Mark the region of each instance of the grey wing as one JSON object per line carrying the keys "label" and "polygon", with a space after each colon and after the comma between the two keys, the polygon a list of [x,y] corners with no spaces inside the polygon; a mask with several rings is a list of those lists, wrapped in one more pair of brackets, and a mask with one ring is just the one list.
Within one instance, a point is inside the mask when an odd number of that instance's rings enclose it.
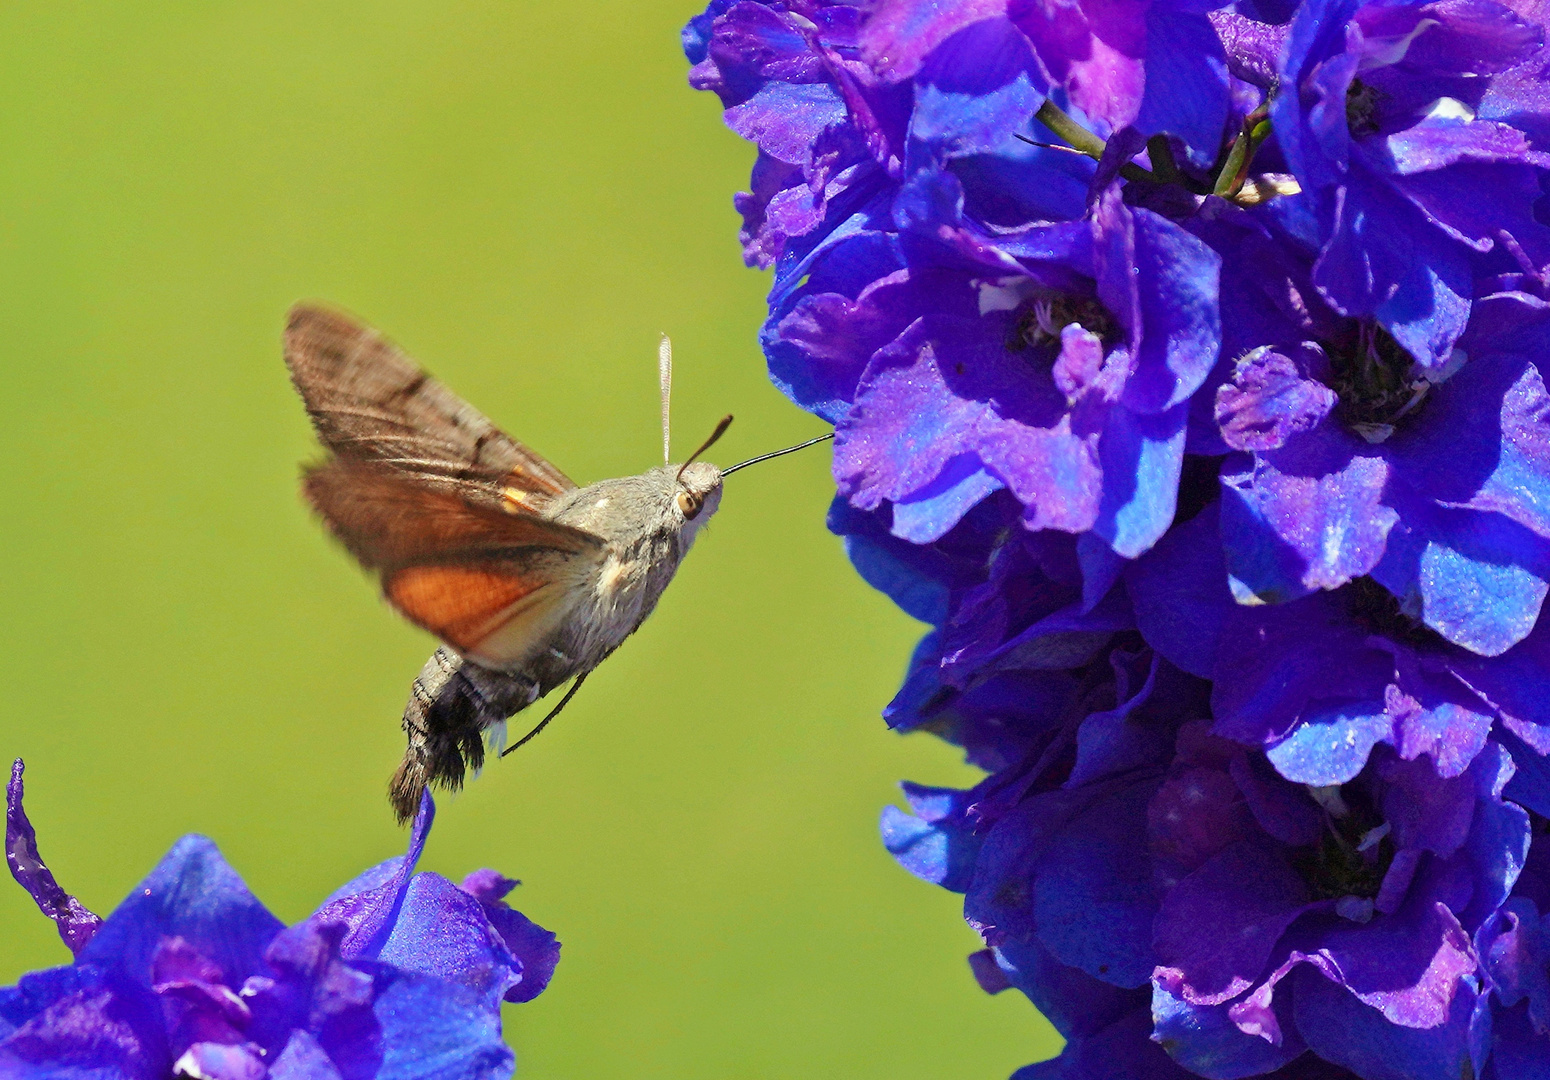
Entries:
{"label": "grey wing", "polygon": [[503,503],[506,511],[537,513],[553,498],[577,486],[543,457],[506,435],[481,413],[430,376],[381,334],[348,316],[317,306],[299,305],[291,311],[285,334],[285,360],[322,443],[342,458],[368,459],[437,486],[451,487],[474,502]]}

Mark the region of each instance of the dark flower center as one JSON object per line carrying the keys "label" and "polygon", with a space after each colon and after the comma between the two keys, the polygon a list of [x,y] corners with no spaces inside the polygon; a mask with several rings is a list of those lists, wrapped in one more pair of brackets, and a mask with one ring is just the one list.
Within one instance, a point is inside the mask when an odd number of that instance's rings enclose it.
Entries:
{"label": "dark flower center", "polygon": [[1444,644],[1444,639],[1434,630],[1404,611],[1398,599],[1387,589],[1371,577],[1365,576],[1355,579],[1344,588],[1350,615],[1354,622],[1370,633],[1384,636],[1399,643],[1422,649],[1436,648]]}
{"label": "dark flower center", "polygon": [[1220,492],[1220,468],[1226,456],[1207,456],[1188,454],[1184,458],[1178,488],[1175,514],[1173,524],[1178,525],[1190,520],[1217,498]]}
{"label": "dark flower center", "polygon": [[1050,293],[1035,298],[1024,305],[1007,336],[1006,347],[1009,352],[1022,352],[1041,346],[1058,345],[1064,328],[1075,323],[1097,336],[1106,346],[1119,338],[1119,326],[1110,313],[1096,298],[1063,293]]}
{"label": "dark flower center", "polygon": [[1326,812],[1326,826],[1320,841],[1298,850],[1291,860],[1318,899],[1336,899],[1351,896],[1368,899],[1376,897],[1396,851],[1395,845],[1378,814],[1363,795],[1349,786],[1337,789],[1321,789],[1329,793],[1323,801]]}
{"label": "dark flower center", "polygon": [[1344,341],[1323,343],[1331,368],[1329,384],[1338,396],[1337,413],[1348,427],[1371,443],[1381,443],[1391,435],[1400,421],[1417,414],[1429,388],[1427,381],[1413,377],[1414,359],[1386,330],[1376,324],[1362,323]]}
{"label": "dark flower center", "polygon": [[1346,92],[1346,117],[1349,131],[1352,136],[1359,138],[1376,134],[1379,129],[1379,107],[1384,96],[1382,92],[1358,79],[1353,78]]}

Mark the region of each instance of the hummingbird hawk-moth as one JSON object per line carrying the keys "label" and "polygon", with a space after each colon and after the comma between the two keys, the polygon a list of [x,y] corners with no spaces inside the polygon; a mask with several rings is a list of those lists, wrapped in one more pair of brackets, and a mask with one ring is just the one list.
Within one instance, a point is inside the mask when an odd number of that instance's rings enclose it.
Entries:
{"label": "hummingbird hawk-moth", "polygon": [[[372,329],[336,311],[304,305],[292,310],[285,335],[285,359],[320,441],[332,456],[303,470],[304,496],[347,550],[380,580],[385,597],[401,614],[442,641],[414,681],[402,721],[408,749],[389,786],[389,798],[401,823],[413,816],[427,783],[456,790],[469,769],[482,767],[486,737],[503,742],[506,720],[562,684],[574,680],[559,705],[509,752],[537,734],[568,702],[587,675],[648,617],[701,529],[720,506],[723,478],[739,468],[830,438],[830,434],[723,469],[696,459],[727,429],[729,415],[687,462],[579,487],[543,457],[511,438]],[[665,460],[671,356],[665,337],[660,356]]]}

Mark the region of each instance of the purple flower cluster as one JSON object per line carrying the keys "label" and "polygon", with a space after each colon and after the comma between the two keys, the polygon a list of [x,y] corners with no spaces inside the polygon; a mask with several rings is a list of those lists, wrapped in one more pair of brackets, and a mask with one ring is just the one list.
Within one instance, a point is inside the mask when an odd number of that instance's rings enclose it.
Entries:
{"label": "purple flower cluster", "polygon": [[1537,363],[1550,354],[1550,11],[1535,0],[870,0],[716,0],[683,31],[693,85],[719,95],[727,124],[759,148],[749,192],[737,196],[746,261],[775,271],[762,341],[773,379],[796,403],[836,424],[832,527],[862,576],[931,627],[885,717],[896,731],[926,729],[960,746],[988,777],[967,792],[905,785],[910,810],[884,813],[884,842],[911,872],[959,893],[987,948],[970,959],[982,987],[1022,990],[1068,1039],[1061,1057],[1019,1071],[1018,1080],[1180,1077],[1550,1080],[1550,623],[1539,618],[1550,583],[1550,396]]}
{"label": "purple flower cluster", "polygon": [[516,882],[487,869],[474,872],[459,886],[432,872],[414,873],[435,812],[428,794],[415,820],[408,853],[376,866],[337,890],[307,920],[287,928],[255,898],[206,837],[184,836],[105,921],[62,890],[39,856],[35,836],[22,805],[22,762],[16,761],[7,791],[6,854],[11,873],[55,923],[75,962],[25,975],[16,986],[0,988],[0,1076],[8,1080],[161,1080],[172,1075],[207,1080],[500,1080],[513,1072],[513,1055],[501,1038],[500,1003],[529,1001],[545,989],[560,955],[557,938],[503,902]]}

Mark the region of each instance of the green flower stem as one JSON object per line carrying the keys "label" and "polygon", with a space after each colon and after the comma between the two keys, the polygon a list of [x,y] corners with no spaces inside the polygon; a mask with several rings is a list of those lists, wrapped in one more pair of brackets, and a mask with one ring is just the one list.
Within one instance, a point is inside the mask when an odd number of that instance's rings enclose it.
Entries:
{"label": "green flower stem", "polygon": [[[1104,141],[1083,128],[1047,98],[1034,115],[1038,120],[1077,151],[1096,160],[1101,160],[1105,147]],[[1147,170],[1127,161],[1120,168],[1120,172],[1126,179],[1136,181],[1157,182],[1157,178]]]}
{"label": "green flower stem", "polygon": [[1235,140],[1213,186],[1213,194],[1229,199],[1235,198],[1244,186],[1253,158],[1259,147],[1270,134],[1271,126],[1268,121],[1268,104],[1261,106],[1245,118],[1243,128]]}

